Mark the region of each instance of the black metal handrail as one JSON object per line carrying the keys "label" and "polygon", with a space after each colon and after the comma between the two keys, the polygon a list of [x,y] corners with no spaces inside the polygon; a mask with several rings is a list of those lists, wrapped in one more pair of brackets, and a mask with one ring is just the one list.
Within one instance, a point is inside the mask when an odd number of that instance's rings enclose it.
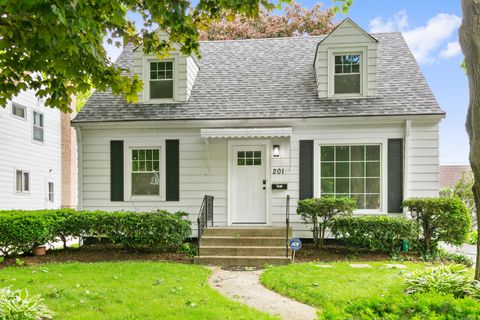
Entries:
{"label": "black metal handrail", "polygon": [[286,256],[288,259],[289,255],[289,229],[290,211],[290,195],[287,195],[286,202],[286,238],[285,242],[286,250]]}
{"label": "black metal handrail", "polygon": [[199,257],[200,255],[200,241],[203,234],[204,230],[208,228],[208,222],[211,221],[211,225],[213,228],[213,204],[214,198],[213,196],[205,195],[197,218],[198,234],[198,248],[197,252]]}

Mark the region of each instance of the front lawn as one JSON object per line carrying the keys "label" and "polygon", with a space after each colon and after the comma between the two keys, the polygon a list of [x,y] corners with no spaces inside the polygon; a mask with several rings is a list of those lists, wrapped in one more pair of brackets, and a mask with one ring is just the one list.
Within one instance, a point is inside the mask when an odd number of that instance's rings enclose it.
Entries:
{"label": "front lawn", "polygon": [[211,271],[201,266],[171,263],[151,262],[115,262],[113,263],[81,263],[47,264],[30,267],[8,267],[0,270],[0,287],[10,286],[16,289],[27,288],[31,294],[40,294],[49,308],[56,313],[55,319],[192,319],[275,319],[267,315],[225,298],[208,286],[207,280]]}
{"label": "front lawn", "polygon": [[351,263],[345,262],[327,263],[321,262],[303,263],[269,268],[261,275],[261,282],[267,287],[279,293],[323,310],[329,307],[341,308],[350,303],[365,299],[404,295],[403,275],[419,268],[425,268],[427,264],[417,263],[402,263],[407,269],[389,268],[385,266],[391,262],[368,262],[369,268],[352,268]]}

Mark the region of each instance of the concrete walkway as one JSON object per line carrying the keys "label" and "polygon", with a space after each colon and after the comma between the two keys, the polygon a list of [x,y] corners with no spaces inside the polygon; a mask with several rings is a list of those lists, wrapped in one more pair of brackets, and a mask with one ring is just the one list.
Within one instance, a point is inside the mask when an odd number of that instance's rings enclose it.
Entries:
{"label": "concrete walkway", "polygon": [[267,289],[259,282],[260,274],[264,271],[231,271],[223,270],[219,267],[211,267],[213,273],[209,280],[210,286],[224,295],[232,299],[273,315],[277,315],[286,320],[312,320],[317,318],[317,310],[313,307],[306,305],[285,297]]}

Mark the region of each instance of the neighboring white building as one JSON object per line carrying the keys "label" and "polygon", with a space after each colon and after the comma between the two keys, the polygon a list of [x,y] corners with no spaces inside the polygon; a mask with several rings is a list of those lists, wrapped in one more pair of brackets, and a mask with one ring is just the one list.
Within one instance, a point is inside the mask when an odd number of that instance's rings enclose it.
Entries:
{"label": "neighboring white building", "polygon": [[[41,209],[60,208],[62,203],[62,113],[57,109],[45,107],[42,100],[36,97],[34,91],[27,90],[16,97],[4,107],[0,107],[0,210],[9,209]],[[73,206],[77,203],[67,203],[66,206]],[[76,171],[71,174],[76,176]],[[69,195],[74,197],[74,193]]]}
{"label": "neighboring white building", "polygon": [[201,60],[175,52],[165,60],[143,54],[141,48],[125,47],[117,63],[143,78],[144,87],[139,104],[129,104],[108,92],[94,94],[73,121],[77,131],[79,158],[79,208],[90,210],[179,210],[189,212],[196,236],[196,220],[204,195],[214,195],[214,226],[285,226],[286,196],[291,196],[291,219],[294,235],[304,237],[312,236],[295,212],[297,199],[327,195],[350,196],[358,201],[357,214],[402,215],[401,201],[408,197],[437,196],[439,187],[439,122],[446,116],[437,103],[401,33],[368,34],[347,18],[331,35],[288,38],[200,42]]}

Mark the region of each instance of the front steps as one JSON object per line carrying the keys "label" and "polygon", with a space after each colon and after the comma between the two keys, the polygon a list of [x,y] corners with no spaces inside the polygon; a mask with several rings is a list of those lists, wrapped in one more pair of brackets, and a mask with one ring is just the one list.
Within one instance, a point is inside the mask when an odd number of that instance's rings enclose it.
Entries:
{"label": "front steps", "polygon": [[[264,266],[265,264],[280,265],[289,263],[291,259],[286,257],[285,237],[286,227],[213,227],[205,230],[200,242],[200,256],[195,256],[195,263],[207,265],[234,266]],[[290,227],[289,234],[290,239],[292,231]]]}

